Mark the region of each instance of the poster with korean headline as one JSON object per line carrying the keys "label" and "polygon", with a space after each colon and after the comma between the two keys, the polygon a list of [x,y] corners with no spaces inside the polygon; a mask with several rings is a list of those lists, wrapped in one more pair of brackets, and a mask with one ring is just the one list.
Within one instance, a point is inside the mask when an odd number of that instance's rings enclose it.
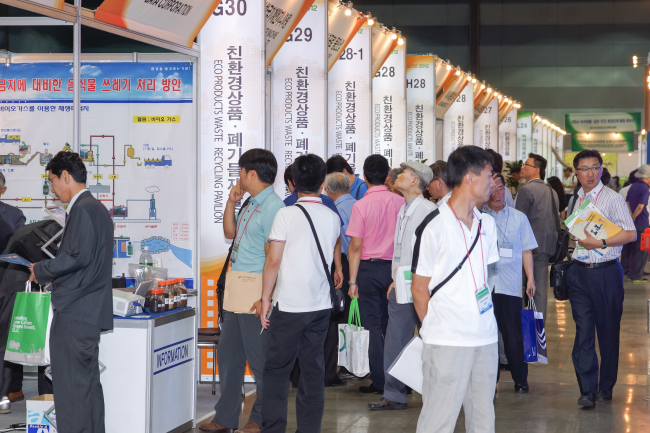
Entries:
{"label": "poster with korean headline", "polygon": [[371,84],[371,28],[366,22],[357,32],[350,42],[345,51],[333,66],[328,75],[328,157],[335,155],[342,155],[348,162],[355,173],[362,175],[365,158],[371,154],[371,107],[372,103]]}
{"label": "poster with korean headline", "polygon": [[443,124],[443,159],[447,160],[450,154],[460,146],[469,145],[473,145],[474,133],[474,115],[473,92],[472,86],[466,86],[459,94],[444,115]]}
{"label": "poster with korean headline", "polygon": [[529,111],[522,111],[518,110],[517,117],[517,160],[524,161],[528,158],[528,154],[532,151],[532,113]]}
{"label": "poster with korean headline", "polygon": [[492,98],[475,122],[474,127],[474,144],[485,149],[491,149],[498,152],[499,131],[498,122],[498,111],[497,98]]}
{"label": "poster with korean headline", "polygon": [[435,156],[435,74],[434,70],[435,62],[435,55],[406,55],[407,120],[407,161],[421,161],[426,160],[429,164],[433,163]]}
{"label": "poster with korean headline", "polygon": [[272,97],[272,148],[278,163],[278,174],[274,186],[276,193],[283,199],[289,195],[282,176],[283,172],[298,156],[310,153],[316,154],[325,159],[327,158],[327,6],[326,0],[316,0],[289,36],[274,58],[272,65],[271,91]]}
{"label": "poster with korean headline", "polygon": [[510,112],[506,114],[499,126],[499,147],[498,152],[502,157],[504,161],[515,161],[517,156],[517,108],[511,108]]}

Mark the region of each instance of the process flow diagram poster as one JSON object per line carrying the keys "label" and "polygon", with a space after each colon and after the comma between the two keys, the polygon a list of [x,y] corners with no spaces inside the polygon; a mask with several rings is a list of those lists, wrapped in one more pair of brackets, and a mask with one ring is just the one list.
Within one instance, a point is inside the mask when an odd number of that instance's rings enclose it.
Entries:
{"label": "process flow diagram poster", "polygon": [[[80,154],[87,168],[87,185],[91,193],[107,207],[114,221],[113,275],[128,274],[128,263],[137,263],[143,247],[147,245],[154,258],[161,258],[171,277],[193,277],[193,247],[195,243],[195,124],[192,100],[193,76],[192,65],[187,62],[151,63],[107,63],[83,63],[81,70],[81,125]],[[73,72],[71,62],[54,63],[17,63],[0,69],[0,170],[6,177],[8,189],[0,200],[23,210],[28,223],[44,219],[46,215],[42,208],[47,205],[59,205],[47,181],[45,167],[55,154],[63,150],[72,151],[73,117]]]}

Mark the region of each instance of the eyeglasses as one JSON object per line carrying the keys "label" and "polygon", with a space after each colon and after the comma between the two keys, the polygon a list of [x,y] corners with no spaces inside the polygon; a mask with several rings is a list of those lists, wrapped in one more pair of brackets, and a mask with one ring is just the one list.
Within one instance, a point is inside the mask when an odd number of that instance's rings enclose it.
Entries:
{"label": "eyeglasses", "polygon": [[532,168],[538,168],[533,165],[526,163],[523,165],[528,166]]}
{"label": "eyeglasses", "polygon": [[501,192],[502,191],[505,189],[505,186],[501,185],[502,186],[499,186],[494,189],[493,188],[492,194]]}
{"label": "eyeglasses", "polygon": [[576,168],[576,170],[586,174],[590,171],[594,172],[594,173],[600,170],[601,166],[595,166],[593,167],[588,167],[580,168]]}
{"label": "eyeglasses", "polygon": [[53,186],[52,180],[48,178],[47,180],[47,184],[48,183],[50,187]]}

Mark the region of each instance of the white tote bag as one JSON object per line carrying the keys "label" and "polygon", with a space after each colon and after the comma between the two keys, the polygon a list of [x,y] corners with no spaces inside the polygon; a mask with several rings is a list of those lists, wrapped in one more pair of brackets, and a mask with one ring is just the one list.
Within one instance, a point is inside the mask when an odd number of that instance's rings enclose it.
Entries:
{"label": "white tote bag", "polygon": [[358,299],[354,298],[351,302],[348,324],[339,325],[338,365],[345,368],[354,375],[362,377],[366,375],[370,372],[368,355],[369,341],[369,332],[361,327],[358,303]]}

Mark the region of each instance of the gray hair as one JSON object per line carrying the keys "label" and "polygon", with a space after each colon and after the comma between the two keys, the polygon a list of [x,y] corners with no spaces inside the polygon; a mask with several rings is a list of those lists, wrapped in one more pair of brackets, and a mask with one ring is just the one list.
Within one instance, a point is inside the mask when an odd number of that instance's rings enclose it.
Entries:
{"label": "gray hair", "polygon": [[0,188],[1,188],[5,187],[6,183],[6,180],[4,175],[1,171],[0,173]]}
{"label": "gray hair", "polygon": [[428,185],[423,179],[416,175],[418,178],[418,189],[422,192],[426,191],[428,186]]}
{"label": "gray hair", "polygon": [[394,184],[399,174],[400,174],[403,172],[403,168],[399,167],[401,168],[394,168],[389,171],[388,175],[390,178],[392,183]]}
{"label": "gray hair", "polygon": [[339,172],[333,172],[326,176],[325,183],[325,187],[329,189],[332,193],[339,194],[345,194],[350,193],[350,182],[349,178],[346,174]]}

